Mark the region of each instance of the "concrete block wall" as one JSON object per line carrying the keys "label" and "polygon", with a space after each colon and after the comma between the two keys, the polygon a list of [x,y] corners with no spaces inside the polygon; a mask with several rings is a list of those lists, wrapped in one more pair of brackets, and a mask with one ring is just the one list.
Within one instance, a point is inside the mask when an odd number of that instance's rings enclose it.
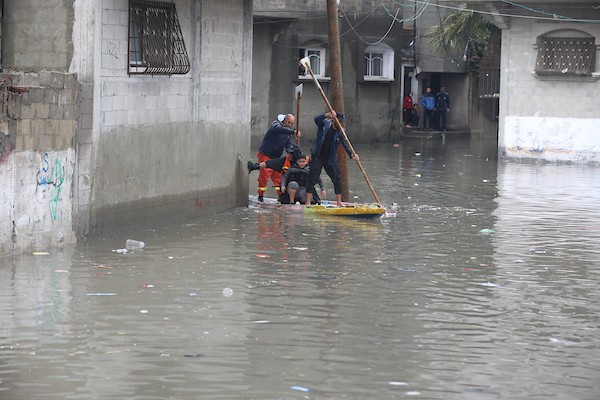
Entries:
{"label": "concrete block wall", "polygon": [[250,112],[251,4],[242,0],[176,0],[175,4],[192,70],[187,75],[127,75],[128,0],[104,0],[96,9],[101,21],[99,46],[95,54],[97,75],[94,82],[92,149],[89,175],[93,178],[90,201],[91,222],[89,229],[100,231],[109,225],[114,227],[135,219],[142,220],[168,212],[185,215],[246,204],[247,186],[241,160],[248,153],[250,134]]}
{"label": "concrete block wall", "polygon": [[41,2],[37,0],[21,0],[17,1],[3,1],[3,11],[2,30],[4,35],[2,46],[3,57],[2,62],[4,66],[17,66],[24,71],[39,71],[43,70],[66,71],[73,53],[72,42],[73,0],[46,0]]}
{"label": "concrete block wall", "polygon": [[[503,30],[502,45],[501,84],[499,136],[499,156],[507,158],[541,160],[553,162],[562,161],[584,163],[591,162],[600,163],[600,119],[597,112],[600,102],[600,80],[596,78],[538,78],[534,74],[537,51],[535,47],[537,37],[557,29],[576,29],[596,37],[596,43],[600,43],[600,28],[593,24],[561,23],[559,28],[556,24],[543,22],[531,24],[526,21],[513,20],[509,29]],[[596,71],[600,72],[599,56],[597,52]]]}
{"label": "concrete block wall", "polygon": [[77,129],[78,101],[78,85],[75,75],[49,71],[35,73],[16,72],[4,74],[13,85],[25,89],[22,93],[8,96],[9,108],[1,117],[8,129],[7,136],[11,145],[5,148],[1,158],[0,184],[3,188],[0,227],[0,252],[5,253],[12,251],[22,252],[40,250],[75,242],[75,236],[72,225],[72,207],[73,201],[72,188],[75,162],[73,144]]}

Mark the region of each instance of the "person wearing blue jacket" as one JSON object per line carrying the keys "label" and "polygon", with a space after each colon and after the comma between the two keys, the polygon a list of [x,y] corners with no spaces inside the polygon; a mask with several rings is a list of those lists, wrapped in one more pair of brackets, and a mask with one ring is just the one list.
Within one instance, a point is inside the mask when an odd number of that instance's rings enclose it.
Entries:
{"label": "person wearing blue jacket", "polygon": [[[359,160],[358,155],[352,152],[340,128],[335,121],[331,112],[317,116],[313,119],[318,128],[315,142],[311,150],[310,163],[310,172],[309,181],[307,187],[312,190],[307,193],[305,205],[310,205],[314,191],[314,187],[318,180],[323,168],[332,181],[336,198],[336,202],[338,206],[343,206],[342,199],[342,194],[341,177],[337,159],[337,148],[341,143],[351,159]],[[341,113],[336,112],[337,119],[341,124],[345,119],[345,115]]]}
{"label": "person wearing blue jacket", "polygon": [[421,105],[424,111],[423,122],[423,130],[433,130],[432,123],[432,119],[435,107],[435,98],[433,93],[431,87],[426,87],[426,93],[422,95],[421,100]]}
{"label": "person wearing blue jacket", "polygon": [[[268,160],[279,158],[285,149],[289,153],[293,152],[295,146],[291,139],[294,134],[294,128],[295,118],[292,114],[279,114],[277,120],[272,122],[271,126],[265,135],[258,149],[257,156],[259,164]],[[267,168],[259,170],[258,183],[258,200],[263,201],[264,192],[266,192],[269,179],[271,179],[274,185],[278,195],[282,194],[279,188],[282,176],[282,172]]]}

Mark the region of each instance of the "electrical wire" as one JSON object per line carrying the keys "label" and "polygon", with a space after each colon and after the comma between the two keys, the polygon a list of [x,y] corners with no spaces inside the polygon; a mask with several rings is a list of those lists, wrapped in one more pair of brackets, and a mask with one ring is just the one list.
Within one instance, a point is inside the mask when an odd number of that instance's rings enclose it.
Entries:
{"label": "electrical wire", "polygon": [[[458,7],[454,6],[444,5],[437,4],[436,7],[454,10],[463,11],[468,11],[480,14],[495,16],[500,16],[514,18],[518,18],[534,20],[553,21],[555,22],[558,21],[586,23],[600,24],[600,20],[576,19],[573,18],[568,20],[562,19],[557,19],[553,17],[541,17],[531,16],[516,14],[512,14],[496,12],[488,12],[480,10],[472,9],[464,7]],[[406,0],[413,2],[417,4],[429,4],[429,0]]]}
{"label": "electrical wire", "polygon": [[375,45],[380,43],[388,36],[397,20],[397,16],[400,11],[400,8],[397,9],[396,14],[393,19],[386,33],[380,39],[375,42],[369,42],[362,38],[350,21],[347,16],[345,11],[344,11],[343,7],[340,7],[341,10],[344,17],[348,23],[350,27],[350,28],[357,36],[360,40],[366,44],[371,45]]}

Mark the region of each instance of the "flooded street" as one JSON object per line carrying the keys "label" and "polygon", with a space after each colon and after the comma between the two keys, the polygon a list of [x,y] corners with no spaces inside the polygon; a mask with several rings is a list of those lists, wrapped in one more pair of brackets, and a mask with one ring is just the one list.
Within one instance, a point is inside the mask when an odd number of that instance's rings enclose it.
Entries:
{"label": "flooded street", "polygon": [[[396,218],[350,219],[243,208],[176,225],[119,233],[70,248],[0,259],[0,399],[445,399],[597,399],[600,395],[600,185],[597,166],[549,165],[497,162],[495,142],[450,136],[446,139],[408,139],[395,146],[388,144],[355,146],[366,171],[383,204],[398,203]],[[356,164],[349,162],[352,201],[370,202],[374,199]],[[119,253],[128,238],[145,241],[146,249]],[[334,197],[331,181],[323,174],[329,198]],[[257,174],[250,175],[250,193],[255,194]]]}

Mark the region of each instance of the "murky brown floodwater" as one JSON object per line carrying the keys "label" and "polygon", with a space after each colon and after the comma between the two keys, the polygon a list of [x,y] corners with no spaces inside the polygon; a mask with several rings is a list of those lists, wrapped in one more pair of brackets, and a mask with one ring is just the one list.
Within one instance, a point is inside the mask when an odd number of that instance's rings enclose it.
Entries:
{"label": "murky brown floodwater", "polygon": [[[398,217],[379,220],[356,220],[266,212],[244,208],[179,225],[119,234],[71,249],[0,259],[0,399],[446,399],[597,399],[600,395],[600,181],[597,167],[498,163],[494,144],[450,136],[446,141],[413,139],[395,147],[391,145],[357,146],[362,162],[382,201],[399,205]],[[359,202],[373,199],[356,166],[350,164],[352,192]],[[125,254],[116,253],[130,236],[148,243],[146,249]],[[256,172],[249,179],[254,193]]]}

